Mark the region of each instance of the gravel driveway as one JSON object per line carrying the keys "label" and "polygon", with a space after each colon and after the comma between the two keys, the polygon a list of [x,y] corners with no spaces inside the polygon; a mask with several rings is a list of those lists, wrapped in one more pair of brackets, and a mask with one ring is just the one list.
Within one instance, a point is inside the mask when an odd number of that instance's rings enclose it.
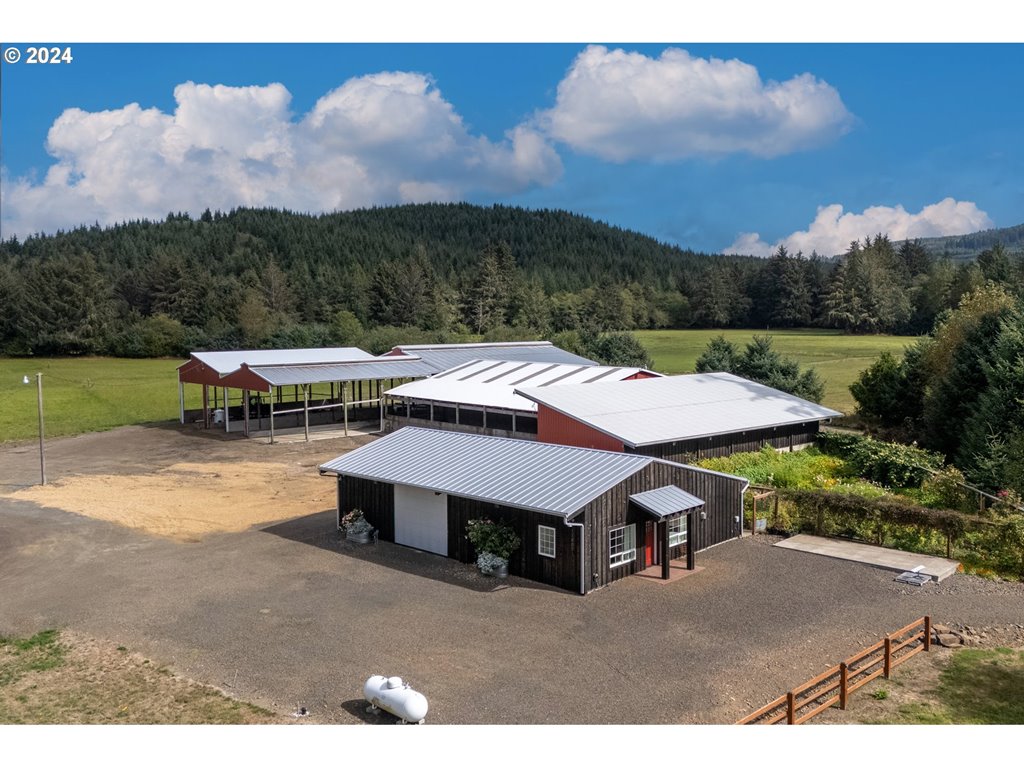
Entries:
{"label": "gravel driveway", "polygon": [[[182,674],[284,713],[305,705],[319,723],[377,722],[363,712],[361,685],[370,674],[402,675],[429,698],[429,723],[728,723],[897,628],[929,613],[936,622],[991,626],[1024,623],[1024,584],[996,583],[962,575],[920,589],[896,585],[892,573],[857,564],[771,547],[764,537],[731,541],[696,556],[703,572],[671,584],[630,578],[583,597],[512,577],[502,584],[478,575],[471,566],[389,544],[356,546],[337,538],[331,510],[313,509],[304,517],[238,533],[220,533],[189,543],[153,537],[118,525],[0,497],[0,634],[26,635],[47,627],[70,627],[146,654]],[[263,450],[241,441],[232,451]]]}

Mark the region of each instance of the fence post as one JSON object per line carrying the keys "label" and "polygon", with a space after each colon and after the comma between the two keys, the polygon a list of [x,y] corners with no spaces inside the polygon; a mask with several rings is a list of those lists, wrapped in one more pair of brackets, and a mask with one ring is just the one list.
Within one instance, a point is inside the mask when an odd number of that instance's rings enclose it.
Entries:
{"label": "fence post", "polygon": [[890,637],[886,637],[884,643],[884,676],[887,680],[890,676],[891,668],[891,647],[892,641]]}
{"label": "fence post", "polygon": [[931,641],[931,621],[930,616],[924,616],[924,651],[930,651]]}
{"label": "fence post", "polygon": [[846,710],[847,706],[848,690],[848,668],[845,661],[840,664],[840,710]]}
{"label": "fence post", "polygon": [[787,694],[787,724],[794,724],[795,720],[795,694],[790,690]]}

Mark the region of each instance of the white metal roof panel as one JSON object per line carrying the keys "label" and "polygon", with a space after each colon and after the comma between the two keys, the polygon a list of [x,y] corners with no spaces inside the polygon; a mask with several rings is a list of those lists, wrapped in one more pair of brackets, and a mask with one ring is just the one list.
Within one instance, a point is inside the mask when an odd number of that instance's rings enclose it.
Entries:
{"label": "white metal roof panel", "polygon": [[455,403],[536,413],[537,404],[515,393],[514,388],[518,386],[534,386],[543,387],[624,379],[646,370],[642,368],[541,363],[525,361],[473,360],[437,374],[430,378],[404,384],[386,391],[388,395],[440,402]]}
{"label": "white metal roof panel", "polygon": [[375,358],[371,354],[355,347],[336,348],[287,349],[283,350],[244,350],[201,352],[192,352],[191,356],[223,376],[238,370],[244,363],[250,366],[273,366],[355,361]]}
{"label": "white metal roof panel", "polygon": [[582,365],[596,365],[595,361],[590,360],[561,349],[546,341],[534,342],[509,342],[429,345],[400,345],[393,349],[419,356],[433,366],[439,372],[476,360],[484,358],[495,360],[512,360]]}
{"label": "white metal roof panel", "polygon": [[584,387],[516,388],[516,392],[535,402],[540,403],[616,438],[633,447],[728,433],[822,420],[843,415],[839,412],[767,386],[727,373],[707,373],[594,384]]}
{"label": "white metal roof panel", "polygon": [[705,502],[701,499],[686,492],[674,485],[670,485],[659,488],[631,495],[630,499],[646,511],[660,518],[699,507],[703,506]]}
{"label": "white metal roof panel", "polygon": [[329,363],[314,365],[268,366],[251,366],[250,370],[273,386],[309,384],[342,381],[360,381],[393,378],[429,377],[434,371],[433,367],[419,360],[396,357],[391,359],[385,358],[374,358],[346,363]]}
{"label": "white metal roof panel", "polygon": [[319,466],[320,471],[413,486],[503,505],[570,517],[593,499],[654,461],[651,457],[433,429],[406,427]]}

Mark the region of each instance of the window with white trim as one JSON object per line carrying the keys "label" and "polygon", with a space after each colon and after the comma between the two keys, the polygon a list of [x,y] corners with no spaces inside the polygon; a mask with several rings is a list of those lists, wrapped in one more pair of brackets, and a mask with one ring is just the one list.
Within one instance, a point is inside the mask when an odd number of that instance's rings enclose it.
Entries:
{"label": "window with white trim", "polygon": [[556,558],[556,530],[552,527],[542,525],[538,525],[537,542],[538,540],[538,554],[545,557]]}
{"label": "window with white trim", "polygon": [[612,529],[609,533],[609,548],[610,564],[612,567],[636,560],[635,535],[635,525],[631,524],[620,528]]}
{"label": "window with white trim", "polygon": [[669,546],[675,546],[687,543],[687,531],[686,520],[684,515],[668,521]]}

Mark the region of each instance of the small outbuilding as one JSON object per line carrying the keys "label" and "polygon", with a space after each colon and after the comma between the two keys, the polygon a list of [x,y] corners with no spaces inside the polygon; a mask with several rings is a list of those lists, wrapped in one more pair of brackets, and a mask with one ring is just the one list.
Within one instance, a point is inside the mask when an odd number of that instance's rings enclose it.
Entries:
{"label": "small outbuilding", "polygon": [[740,535],[745,479],[649,457],[506,438],[406,426],[319,467],[320,474],[337,476],[338,519],[358,508],[384,540],[467,562],[475,562],[476,554],[466,536],[468,521],[484,517],[511,524],[523,542],[509,560],[510,573],[582,594],[651,567],[668,579],[671,560],[686,557],[687,568],[694,569],[694,553]]}
{"label": "small outbuilding", "polygon": [[687,462],[745,451],[757,451],[767,444],[777,450],[792,451],[813,443],[821,423],[844,414],[765,385],[727,373],[705,373],[561,387],[516,387],[516,393],[538,404],[538,440],[550,443],[588,447]]}

